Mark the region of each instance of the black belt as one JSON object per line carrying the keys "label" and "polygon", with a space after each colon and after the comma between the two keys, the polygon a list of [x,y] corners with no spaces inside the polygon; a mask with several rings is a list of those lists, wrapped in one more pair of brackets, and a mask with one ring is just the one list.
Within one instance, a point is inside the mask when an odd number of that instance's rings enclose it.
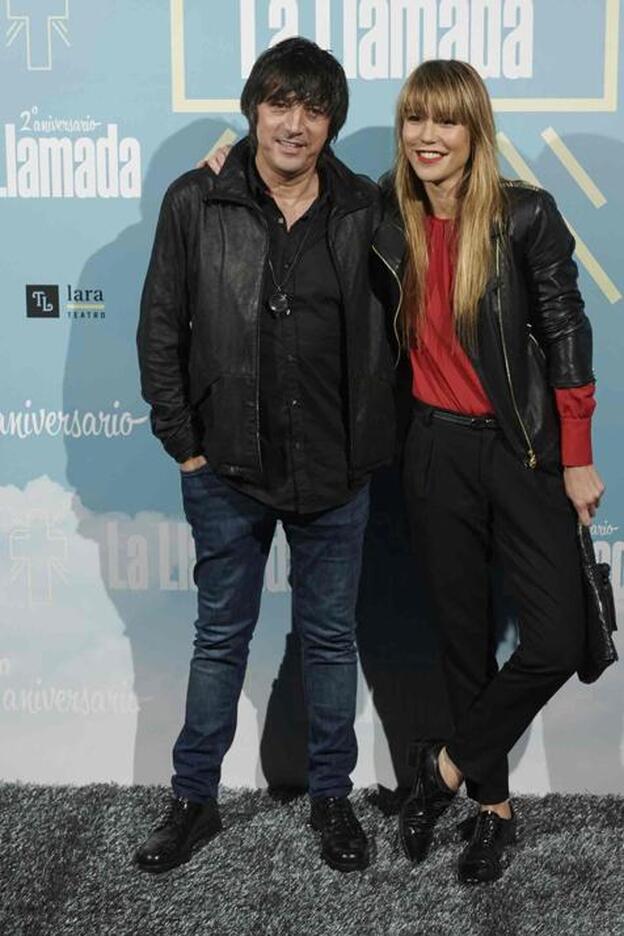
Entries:
{"label": "black belt", "polygon": [[497,419],[493,416],[488,415],[480,416],[472,416],[451,411],[432,407],[418,400],[414,400],[415,409],[421,411],[429,421],[433,419],[459,426],[474,429],[498,429],[499,425]]}

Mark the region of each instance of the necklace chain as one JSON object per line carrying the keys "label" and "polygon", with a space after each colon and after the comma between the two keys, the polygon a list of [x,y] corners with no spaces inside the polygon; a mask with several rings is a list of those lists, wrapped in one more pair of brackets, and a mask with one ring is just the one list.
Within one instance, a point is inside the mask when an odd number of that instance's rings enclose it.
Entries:
{"label": "necklace chain", "polygon": [[268,265],[275,290],[268,299],[269,308],[275,317],[283,315],[289,315],[291,311],[289,305],[289,301],[284,289],[289,279],[293,273],[301,258],[306,241],[310,232],[316,211],[315,210],[308,220],[306,229],[301,238],[295,254],[284,277],[280,283],[278,283],[273,264],[270,256],[268,256]]}

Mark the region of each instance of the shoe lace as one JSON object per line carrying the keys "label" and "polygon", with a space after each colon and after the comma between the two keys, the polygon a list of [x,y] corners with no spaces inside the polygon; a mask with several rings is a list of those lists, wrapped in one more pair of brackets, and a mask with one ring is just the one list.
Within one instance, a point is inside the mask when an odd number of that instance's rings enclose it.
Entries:
{"label": "shoe lace", "polygon": [[188,819],[188,813],[185,800],[175,798],[170,801],[168,810],[162,822],[158,828],[161,829],[169,826],[173,826],[177,829],[183,829]]}
{"label": "shoe lace", "polygon": [[348,800],[338,800],[332,801],[327,804],[327,826],[332,831],[344,832],[345,834],[360,833],[360,826]]}
{"label": "shoe lace", "polygon": [[473,843],[485,849],[490,848],[495,842],[497,835],[500,821],[498,816],[494,812],[483,812],[479,814],[474,832]]}

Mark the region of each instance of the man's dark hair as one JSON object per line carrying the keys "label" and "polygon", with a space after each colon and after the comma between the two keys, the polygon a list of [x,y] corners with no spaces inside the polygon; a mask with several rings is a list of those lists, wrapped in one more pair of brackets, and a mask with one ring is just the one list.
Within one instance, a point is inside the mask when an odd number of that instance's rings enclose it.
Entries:
{"label": "man's dark hair", "polygon": [[349,95],[347,81],[343,68],[331,53],[323,50],[313,42],[301,37],[294,37],[283,41],[261,54],[254,64],[240,99],[241,110],[249,122],[250,134],[255,142],[258,105],[265,102],[274,103],[293,101],[319,109],[330,118],[328,140],[335,140],[346,119]]}

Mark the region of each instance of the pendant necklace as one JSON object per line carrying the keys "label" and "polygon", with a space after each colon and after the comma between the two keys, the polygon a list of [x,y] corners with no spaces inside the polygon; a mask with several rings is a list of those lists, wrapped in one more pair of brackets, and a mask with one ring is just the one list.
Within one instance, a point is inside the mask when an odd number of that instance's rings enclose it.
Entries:
{"label": "pendant necklace", "polygon": [[273,284],[274,290],[269,296],[267,303],[271,314],[276,318],[289,316],[291,312],[289,298],[284,289],[290,277],[293,273],[301,258],[308,235],[313,225],[314,216],[316,213],[316,206],[311,215],[310,215],[306,229],[301,238],[299,245],[287,272],[281,282],[277,281],[274,268],[270,256],[267,258]]}
{"label": "pendant necklace", "polygon": [[281,286],[276,281],[272,264],[269,258],[269,266],[274,284],[276,288],[274,292],[268,297],[268,305],[269,309],[275,318],[279,317],[285,314],[290,315],[289,301],[287,295],[281,290]]}

